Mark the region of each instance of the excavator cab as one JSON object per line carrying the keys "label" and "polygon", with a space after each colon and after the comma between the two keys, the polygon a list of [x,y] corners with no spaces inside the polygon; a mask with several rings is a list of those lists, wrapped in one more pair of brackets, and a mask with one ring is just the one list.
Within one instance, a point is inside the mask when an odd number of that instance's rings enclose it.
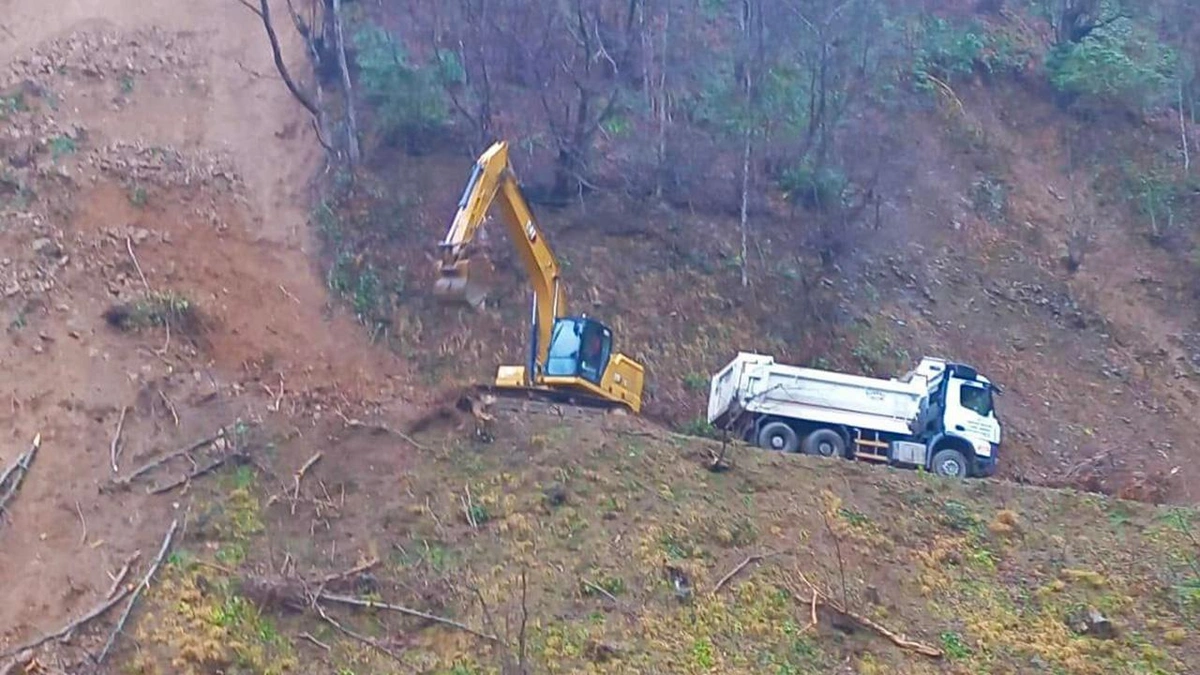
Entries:
{"label": "excavator cab", "polygon": [[552,333],[544,372],[547,377],[578,377],[596,385],[600,385],[612,353],[613,338],[611,329],[598,321],[585,316],[577,317],[563,317],[556,320]]}

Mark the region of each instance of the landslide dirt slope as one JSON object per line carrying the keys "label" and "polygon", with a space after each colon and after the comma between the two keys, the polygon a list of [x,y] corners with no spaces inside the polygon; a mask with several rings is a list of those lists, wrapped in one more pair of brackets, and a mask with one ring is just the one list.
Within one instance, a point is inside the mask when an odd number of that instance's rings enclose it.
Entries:
{"label": "landslide dirt slope", "polygon": [[[0,312],[4,330],[1,346],[0,464],[8,467],[40,437],[40,450],[0,522],[0,577],[6,590],[0,605],[0,651],[61,624],[102,599],[123,562],[140,549],[139,574],[146,569],[170,518],[186,511],[186,502],[146,497],[144,489],[101,493],[98,486],[161,452],[227,428],[231,433],[269,414],[303,415],[334,402],[349,411],[363,399],[383,398],[403,408],[406,392],[391,377],[404,372],[398,361],[371,350],[354,324],[326,305],[326,293],[306,254],[305,189],[317,162],[303,119],[276,78],[256,19],[237,3],[113,2],[63,4],[51,12],[37,2],[5,2],[0,47]],[[191,470],[185,461],[160,478],[166,483]]]}

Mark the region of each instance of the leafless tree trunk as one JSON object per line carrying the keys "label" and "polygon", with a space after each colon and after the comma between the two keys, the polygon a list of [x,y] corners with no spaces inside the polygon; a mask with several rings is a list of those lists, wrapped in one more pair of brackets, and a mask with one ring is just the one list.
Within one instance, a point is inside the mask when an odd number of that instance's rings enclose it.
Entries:
{"label": "leafless tree trunk", "polygon": [[[321,106],[321,91],[319,82],[316,86],[317,99],[315,103],[311,96],[300,88],[292,77],[283,59],[280,43],[273,22],[268,0],[259,0],[259,6],[255,7],[249,0],[237,0],[259,17],[267,35],[276,68],[285,85],[293,96],[311,115],[318,140],[325,149],[332,153],[333,149],[326,139],[326,118]],[[311,40],[302,29],[301,34],[311,49]],[[293,20],[297,19],[293,13]]]}
{"label": "leafless tree trunk", "polygon": [[[748,126],[745,130],[742,170],[741,201],[740,209],[741,261],[741,283],[743,287],[749,286],[748,269],[748,209],[751,161],[754,130]],[[748,54],[743,69],[743,91],[747,108],[753,106],[752,94],[751,59]],[[751,0],[743,0],[743,20],[742,29],[748,46],[750,41],[751,21]]]}
{"label": "leafless tree trunk", "polygon": [[489,13],[492,3],[487,0],[462,0],[460,14],[446,22],[442,17],[442,10],[448,8],[442,0],[430,3],[433,18],[430,42],[439,61],[451,50],[440,46],[443,35],[449,34],[455,43],[455,53],[462,69],[462,82],[444,81],[443,87],[453,107],[477,132],[472,147],[472,154],[476,154],[493,141],[493,88],[490,61],[493,57],[487,52],[489,37],[481,27],[496,25]]}
{"label": "leafless tree trunk", "polygon": [[669,2],[664,8],[664,13],[660,48],[657,104],[658,122],[657,163],[656,198],[661,199],[663,191],[663,175],[666,165],[666,134],[668,119],[668,110],[669,100],[666,77],[668,65],[668,56],[670,20],[670,7]]}
{"label": "leafless tree trunk", "polygon": [[341,15],[341,0],[332,0],[333,19],[336,33],[338,59],[340,68],[347,116],[347,132],[348,152],[351,170],[355,169],[359,165],[361,153],[360,149],[356,111],[351,81],[346,56],[344,34]]}
{"label": "leafless tree trunk", "polygon": [[1185,174],[1190,174],[1190,151],[1184,110],[1183,81],[1180,77],[1178,84],[1178,109],[1184,167]]}
{"label": "leafless tree trunk", "polygon": [[747,266],[748,260],[748,212],[749,190],[749,177],[751,165],[752,143],[752,132],[747,130],[745,135],[742,171],[741,206],[740,210],[741,258],[741,283],[743,287],[749,285]]}

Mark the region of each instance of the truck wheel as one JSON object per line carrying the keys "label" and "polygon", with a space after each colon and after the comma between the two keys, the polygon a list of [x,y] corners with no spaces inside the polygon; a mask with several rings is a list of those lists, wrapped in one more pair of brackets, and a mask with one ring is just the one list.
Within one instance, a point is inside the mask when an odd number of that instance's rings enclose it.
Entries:
{"label": "truck wheel", "polygon": [[803,453],[811,455],[817,455],[825,457],[845,457],[845,442],[841,435],[831,429],[820,429],[813,432],[805,438],[803,445]]}
{"label": "truck wheel", "polygon": [[968,468],[967,460],[962,452],[954,449],[943,449],[935,454],[932,461],[932,467],[933,471],[936,475],[954,478],[964,478],[967,476]]}
{"label": "truck wheel", "polygon": [[764,425],[758,436],[758,445],[763,448],[771,450],[793,453],[797,451],[799,444],[799,440],[795,431],[788,425],[782,422],[772,422]]}

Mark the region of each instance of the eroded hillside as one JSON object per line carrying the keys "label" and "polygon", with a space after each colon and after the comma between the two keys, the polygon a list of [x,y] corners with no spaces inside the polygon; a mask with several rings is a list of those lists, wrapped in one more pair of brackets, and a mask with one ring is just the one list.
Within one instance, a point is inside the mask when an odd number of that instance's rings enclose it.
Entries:
{"label": "eroded hillside", "polygon": [[[734,56],[775,30],[803,30],[820,5],[753,3],[748,30],[725,3],[579,3],[573,15],[554,3],[526,3],[460,17],[442,3],[346,4],[345,23],[364,162],[349,172],[339,68],[313,72],[284,6],[271,3],[282,58],[303,96],[321,90],[322,120],[312,120],[279,79],[256,4],[73,3],[52,14],[36,3],[9,1],[0,37],[0,299],[5,469],[38,450],[0,507],[0,667],[103,672],[390,672],[399,662],[419,672],[1186,672],[1197,651],[1194,432],[1194,275],[1183,139],[1193,137],[1189,103],[1117,107],[1058,100],[1043,71],[1055,27],[1032,13],[858,1],[814,42],[772,41],[750,73],[772,83],[762,104],[737,106]],[[796,362],[890,375],[926,352],[968,360],[999,381],[1008,433],[1001,481],[956,485],[918,475],[732,450],[730,471],[706,469],[717,444],[666,430],[699,434],[707,376],[740,349],[759,349]],[[442,395],[521,355],[527,288],[502,235],[490,243],[501,278],[490,309],[479,314],[433,304],[428,254],[446,226],[475,152],[493,136],[513,140],[516,164],[565,268],[574,307],[604,318],[651,374],[646,420],[503,417],[482,431]],[[800,113],[814,46],[870,60],[877,78],[837,60],[828,91],[837,114]],[[1176,505],[1171,509],[1013,483],[1079,487]],[[544,44],[512,41],[516,27],[538,25]],[[587,94],[584,137],[569,133]],[[886,630],[920,643],[897,648]],[[314,24],[319,2],[296,16]],[[834,40],[856,26],[865,39]]]}

